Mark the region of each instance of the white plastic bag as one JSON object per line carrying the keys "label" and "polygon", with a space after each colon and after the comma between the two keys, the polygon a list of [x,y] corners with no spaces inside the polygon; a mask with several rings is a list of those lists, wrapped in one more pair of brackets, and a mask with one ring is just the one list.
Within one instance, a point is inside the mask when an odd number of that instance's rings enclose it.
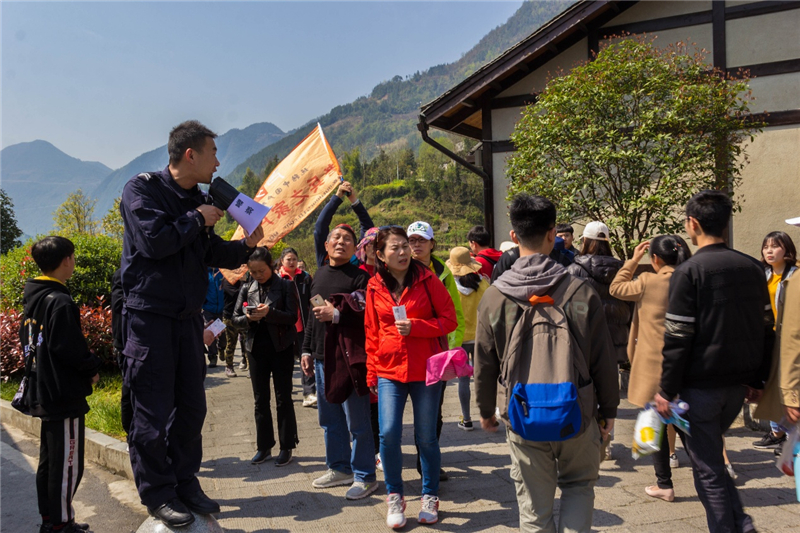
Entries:
{"label": "white plastic bag", "polygon": [[638,415],[636,421],[634,429],[634,437],[632,447],[632,455],[634,459],[660,451],[660,446],[665,425],[652,405],[648,404]]}

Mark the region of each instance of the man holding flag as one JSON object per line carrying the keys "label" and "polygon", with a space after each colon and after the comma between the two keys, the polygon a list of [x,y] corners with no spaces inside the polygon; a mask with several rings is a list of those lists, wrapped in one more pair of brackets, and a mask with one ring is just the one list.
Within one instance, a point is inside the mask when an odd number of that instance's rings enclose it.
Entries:
{"label": "man holding flag", "polygon": [[220,506],[204,494],[196,476],[202,460],[202,427],[207,410],[203,382],[206,370],[202,347],[203,331],[202,307],[208,283],[207,266],[234,269],[245,263],[249,253],[264,236],[260,225],[244,239],[226,242],[214,233],[213,228],[224,212],[209,204],[196,185],[210,182],[219,164],[216,155],[215,134],[197,121],[187,121],[174,128],[168,137],[169,165],[163,171],[139,174],[125,185],[119,205],[125,228],[121,269],[124,298],[124,382],[131,390],[133,417],[128,440],[134,477],[141,500],[151,514],[170,527],[185,526],[195,521],[191,511],[202,514],[219,513]]}

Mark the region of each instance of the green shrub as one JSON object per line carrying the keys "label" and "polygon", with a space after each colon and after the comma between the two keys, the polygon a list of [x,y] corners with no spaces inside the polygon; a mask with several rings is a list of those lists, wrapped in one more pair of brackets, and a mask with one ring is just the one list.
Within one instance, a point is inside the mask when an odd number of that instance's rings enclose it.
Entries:
{"label": "green shrub", "polygon": [[[102,306],[101,298],[109,298],[112,273],[120,266],[122,244],[120,240],[104,235],[79,235],[70,238],[75,245],[76,267],[73,276],[67,283],[73,298],[80,305]],[[23,245],[13,250],[0,258],[0,279],[2,287],[0,295],[0,309],[13,309],[21,310],[23,288],[26,280],[42,275],[29,253],[34,240],[30,240]]]}

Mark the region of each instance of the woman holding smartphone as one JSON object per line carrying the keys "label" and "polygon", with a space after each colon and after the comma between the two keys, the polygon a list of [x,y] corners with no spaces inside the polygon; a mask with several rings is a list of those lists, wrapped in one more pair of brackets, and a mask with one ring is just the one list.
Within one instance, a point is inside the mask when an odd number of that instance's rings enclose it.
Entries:
{"label": "woman holding smartphone", "polygon": [[291,281],[282,279],[272,268],[272,256],[266,247],[257,247],[250,256],[246,265],[253,280],[242,284],[234,311],[233,322],[235,326],[246,331],[246,344],[250,357],[250,374],[255,402],[255,417],[257,433],[257,452],[251,461],[253,465],[263,463],[271,457],[271,450],[276,445],[271,415],[269,382],[271,376],[275,392],[280,453],[275,461],[276,466],[288,465],[292,459],[292,451],[298,443],[296,418],[291,396],[294,361],[294,346],[297,334],[295,328],[298,310],[297,293]]}
{"label": "woman holding smartphone", "polygon": [[379,399],[380,451],[388,497],[387,525],[393,528],[403,527],[406,522],[403,490],[401,438],[403,430],[403,413],[408,397],[412,402],[414,427],[421,458],[422,482],[422,503],[418,521],[424,525],[438,522],[438,492],[441,457],[437,434],[437,418],[442,382],[426,386],[426,366],[428,357],[447,349],[446,335],[458,327],[454,305],[447,290],[432,270],[413,258],[406,232],[399,226],[380,230],[376,239],[376,274],[368,283],[366,300],[365,323],[367,362],[367,383]]}

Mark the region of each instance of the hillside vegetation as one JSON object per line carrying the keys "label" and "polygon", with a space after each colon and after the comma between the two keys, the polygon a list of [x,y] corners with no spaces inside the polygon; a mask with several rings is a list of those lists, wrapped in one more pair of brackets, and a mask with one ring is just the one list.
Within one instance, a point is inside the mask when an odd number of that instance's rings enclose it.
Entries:
{"label": "hillside vegetation", "polygon": [[[474,47],[454,63],[440,65],[403,77],[399,75],[376,86],[369,95],[332,109],[329,113],[312,121],[250,157],[224,179],[246,192],[254,193],[280,159],[286,156],[318,122],[323,126],[327,138],[341,161],[345,179],[353,183],[376,224],[408,224],[418,219],[432,223],[438,244],[437,251],[443,258],[452,246],[466,244],[466,234],[470,227],[483,222],[482,182],[479,178],[429,146],[423,145],[416,127],[420,105],[434,99],[534,31],[569,6],[572,2],[554,1],[550,2],[525,2],[507,22],[491,31]],[[302,258],[313,264],[313,227],[320,208],[284,239],[285,243],[298,249]],[[474,145],[474,141],[439,133],[437,140],[464,157]],[[334,224],[345,222],[357,224],[346,199],[334,219]],[[235,224],[229,220],[220,229],[219,234],[231,233]],[[497,242],[504,240],[503,236],[497,236]]]}

